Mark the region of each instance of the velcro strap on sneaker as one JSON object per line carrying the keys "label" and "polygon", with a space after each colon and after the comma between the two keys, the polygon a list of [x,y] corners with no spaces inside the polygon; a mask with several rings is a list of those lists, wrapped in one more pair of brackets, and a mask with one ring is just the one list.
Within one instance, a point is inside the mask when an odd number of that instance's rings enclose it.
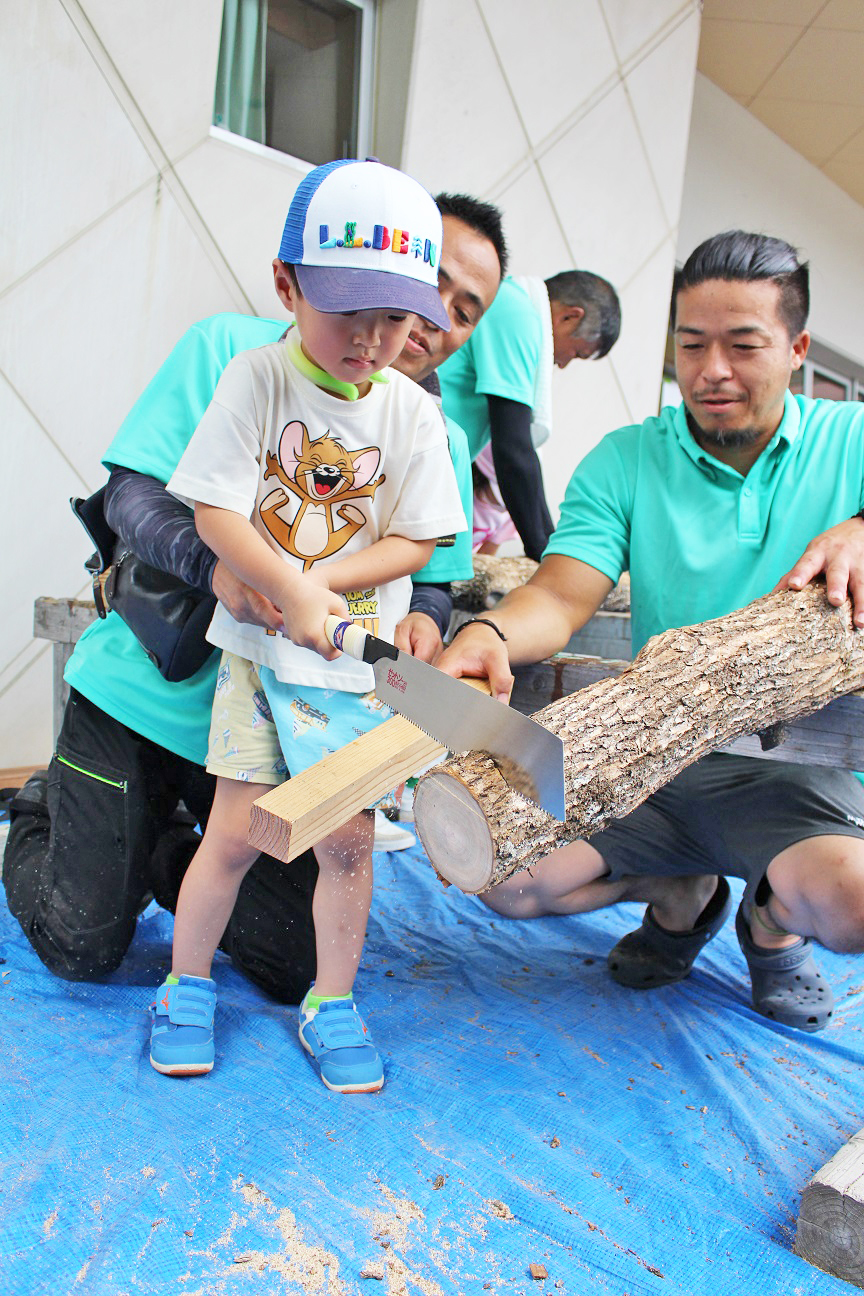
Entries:
{"label": "velcro strap on sneaker", "polygon": [[365,1043],[365,1032],[362,1020],[349,1003],[344,1009],[316,1013],[312,1023],[312,1027],[319,1039],[323,1048],[329,1050],[343,1048],[362,1047]]}
{"label": "velcro strap on sneaker", "polygon": [[167,1012],[169,1021],[175,1026],[186,1026],[211,1027],[217,1002],[215,993],[203,987],[185,985],[167,986],[167,994],[160,1002],[164,1005],[167,997]]}

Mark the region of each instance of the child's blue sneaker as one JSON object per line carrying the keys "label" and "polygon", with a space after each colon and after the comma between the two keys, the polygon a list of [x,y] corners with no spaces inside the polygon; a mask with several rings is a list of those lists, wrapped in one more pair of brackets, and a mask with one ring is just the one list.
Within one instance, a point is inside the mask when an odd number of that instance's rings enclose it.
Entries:
{"label": "child's blue sneaker", "polygon": [[300,1008],[299,1038],[302,1045],[318,1065],[322,1081],[329,1090],[345,1094],[380,1091],[384,1083],[383,1063],[368,1034],[367,1029],[353,1001],[349,999],[324,1000],[316,1010],[307,1009],[305,998]]}
{"label": "child's blue sneaker", "polygon": [[214,1065],[215,1051],[213,1021],[216,1002],[215,981],[181,974],[176,985],[165,983],[158,990],[151,1033],[150,1060],[153,1067],[161,1073],[173,1076],[191,1076],[209,1072]]}

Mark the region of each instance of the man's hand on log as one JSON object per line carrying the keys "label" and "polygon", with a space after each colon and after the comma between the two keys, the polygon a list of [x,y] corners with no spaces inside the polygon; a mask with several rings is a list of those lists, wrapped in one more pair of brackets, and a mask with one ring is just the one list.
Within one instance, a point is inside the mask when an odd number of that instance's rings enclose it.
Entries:
{"label": "man's hand on log", "polygon": [[503,703],[508,703],[514,681],[510,668],[506,643],[502,641],[490,626],[480,623],[466,625],[440,657],[436,664],[442,671],[458,678],[464,676],[489,679],[491,695]]}
{"label": "man's hand on log", "polygon": [[443,643],[438,627],[431,617],[421,612],[411,612],[399,622],[395,630],[394,641],[397,648],[408,653],[429,664],[434,664],[442,651]]}
{"label": "man's hand on log", "polygon": [[828,601],[834,606],[840,606],[850,597],[853,604],[853,620],[856,627],[864,629],[864,520],[856,517],[845,521],[829,529],[812,540],[799,560],[779,581],[774,592],[786,589],[800,590],[815,577],[824,574]]}

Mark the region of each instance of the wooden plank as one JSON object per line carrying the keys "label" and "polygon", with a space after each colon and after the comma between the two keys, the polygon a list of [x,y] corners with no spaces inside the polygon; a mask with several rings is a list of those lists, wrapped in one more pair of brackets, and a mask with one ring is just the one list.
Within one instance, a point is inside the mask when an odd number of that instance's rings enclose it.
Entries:
{"label": "wooden plank", "polygon": [[45,639],[53,643],[53,680],[52,713],[53,736],[55,743],[61,726],[69,691],[64,679],[65,667],[76,642],[97,616],[93,600],[58,599],[45,596],[36,600],[34,606],[34,637]]}
{"label": "wooden plank", "polygon": [[817,1173],[806,1187],[802,1196],[794,1248],[797,1254],[818,1268],[860,1288],[864,1288],[864,1130],[860,1130]]}
{"label": "wooden plank", "polygon": [[[757,734],[740,738],[721,751],[772,760],[864,770],[864,693],[856,692],[835,700],[819,711],[796,720],[784,730],[779,744],[765,751]],[[619,675],[632,664],[627,661],[612,661],[569,653],[562,653],[541,663],[516,668],[512,705],[525,714],[531,714],[552,702],[604,678]]]}
{"label": "wooden plank", "polygon": [[629,612],[615,611],[606,611],[601,609],[578,631],[572,636],[564,651],[569,654],[588,655],[615,660],[632,658],[631,621]]}
{"label": "wooden plank", "polygon": [[[447,749],[401,715],[393,715],[390,719],[261,797],[253,804],[248,841],[262,851],[287,863],[329,835],[353,816],[385,794],[444,757]],[[471,687],[489,693],[487,680],[467,680]]]}
{"label": "wooden plank", "polygon": [[15,767],[0,769],[0,787],[22,787],[30,777],[38,770],[47,769],[48,759],[42,765]]}
{"label": "wooden plank", "polygon": [[262,851],[287,863],[323,839],[381,796],[444,756],[445,749],[406,719],[395,715],[374,729],[261,797],[253,804],[248,841]]}
{"label": "wooden plank", "polygon": [[74,644],[96,617],[95,606],[91,600],[61,599],[41,597],[34,602],[34,637],[45,639],[58,643]]}

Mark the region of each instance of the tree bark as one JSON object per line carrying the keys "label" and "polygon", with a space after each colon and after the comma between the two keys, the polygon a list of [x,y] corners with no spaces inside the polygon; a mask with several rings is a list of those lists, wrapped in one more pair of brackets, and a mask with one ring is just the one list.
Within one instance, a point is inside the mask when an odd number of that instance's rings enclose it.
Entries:
{"label": "tree bark", "polygon": [[453,582],[451,586],[454,607],[464,611],[475,612],[490,608],[502,597],[513,589],[526,583],[538,568],[537,562],[523,556],[519,557],[475,554],[473,558],[474,576],[469,580]]}
{"label": "tree bark", "polygon": [[432,864],[442,876],[470,893],[484,891],[566,843],[594,835],[614,819],[622,818],[691,763],[743,735],[764,731],[817,709],[864,684],[864,633],[853,630],[850,603],[836,610],[828,604],[823,585],[810,585],[800,592],[787,591],[767,596],[724,618],[666,632],[650,641],[628,669],[616,678],[600,681],[537,712],[533,717],[564,740],[567,822],[560,823],[508,787],[492,760],[478,752],[455,757],[422,777],[415,794],[415,825]]}

